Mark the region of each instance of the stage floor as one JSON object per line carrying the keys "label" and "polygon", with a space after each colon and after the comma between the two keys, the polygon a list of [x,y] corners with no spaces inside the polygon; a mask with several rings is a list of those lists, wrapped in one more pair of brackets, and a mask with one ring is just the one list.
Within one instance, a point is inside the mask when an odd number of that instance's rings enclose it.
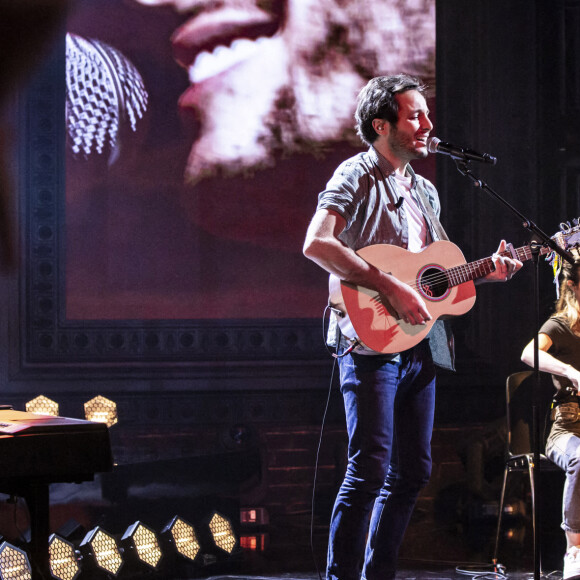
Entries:
{"label": "stage floor", "polygon": [[[406,568],[399,571],[396,576],[397,580],[456,580],[473,578],[475,580],[502,580],[506,579],[517,580],[534,580],[534,575],[533,571],[506,571],[505,575],[500,575],[494,574],[490,568],[486,569],[482,567],[481,574],[465,574],[460,572],[453,568],[438,570],[439,571],[421,569],[415,570]],[[320,577],[317,573],[288,573],[282,573],[274,575],[223,575],[207,577],[207,580],[324,580],[324,576]],[[555,571],[542,573],[541,579],[546,580],[561,580],[562,576],[562,571]]]}
{"label": "stage floor", "polygon": [[[486,580],[534,580],[534,570],[503,569],[503,574],[495,574],[491,564],[469,564],[453,566],[436,564],[432,565],[421,563],[413,565],[413,562],[407,562],[402,564],[401,568],[396,576],[397,580]],[[316,572],[300,572],[294,573],[290,572],[267,575],[253,575],[245,574],[220,575],[208,576],[206,580],[324,580],[323,570],[320,575]],[[539,577],[543,580],[562,580],[562,570],[554,570],[552,571],[543,571]]]}

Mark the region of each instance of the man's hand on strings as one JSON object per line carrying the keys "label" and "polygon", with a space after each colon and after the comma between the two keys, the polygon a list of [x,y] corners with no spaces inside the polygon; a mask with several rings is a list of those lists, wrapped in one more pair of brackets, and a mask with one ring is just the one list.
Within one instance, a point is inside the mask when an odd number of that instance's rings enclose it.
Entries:
{"label": "man's hand on strings", "polygon": [[413,325],[424,325],[432,318],[423,299],[412,287],[397,280],[396,278],[389,276],[390,282],[388,290],[383,293],[387,298],[390,304],[398,315],[399,319],[406,323]]}

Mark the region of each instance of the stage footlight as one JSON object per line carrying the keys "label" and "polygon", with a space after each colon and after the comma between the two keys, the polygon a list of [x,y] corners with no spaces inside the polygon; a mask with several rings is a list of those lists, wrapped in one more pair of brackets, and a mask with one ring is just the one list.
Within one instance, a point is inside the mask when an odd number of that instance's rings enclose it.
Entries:
{"label": "stage footlight", "polygon": [[32,576],[30,562],[25,551],[12,545],[7,542],[3,542],[0,546],[0,580],[31,580]]}
{"label": "stage footlight", "polygon": [[55,416],[59,416],[59,404],[52,400],[42,395],[40,395],[35,398],[27,402],[25,406],[26,411],[30,413],[42,414],[46,415]]}
{"label": "stage footlight", "polygon": [[240,546],[242,549],[254,552],[264,552],[268,545],[269,538],[268,534],[264,533],[254,533],[252,534],[242,534],[240,537]]}
{"label": "stage footlight", "polygon": [[200,552],[200,545],[198,537],[194,527],[176,515],[167,526],[163,529],[162,533],[173,546],[176,552],[189,560],[194,561]]}
{"label": "stage footlight", "polygon": [[209,528],[216,546],[228,554],[232,553],[238,542],[231,523],[229,520],[217,512],[214,513],[209,523]]}
{"label": "stage footlight", "polygon": [[240,523],[243,525],[250,525],[254,526],[259,525],[265,525],[269,524],[269,516],[268,512],[265,507],[252,508],[248,507],[240,508]]}
{"label": "stage footlight", "polygon": [[118,422],[117,404],[114,402],[100,395],[85,403],[84,402],[85,416],[86,420],[104,423],[110,428]]}
{"label": "stage footlight", "polygon": [[83,555],[83,569],[86,562],[91,563],[99,570],[110,574],[116,577],[119,573],[123,564],[123,560],[118,546],[114,537],[100,527],[96,527],[87,534],[80,545],[81,554]]}
{"label": "stage footlight", "polygon": [[127,529],[121,540],[122,545],[124,549],[124,554],[143,563],[151,569],[156,569],[158,566],[162,557],[162,553],[158,539],[155,533],[148,527],[141,522],[137,521]]}
{"label": "stage footlight", "polygon": [[49,537],[49,559],[51,575],[58,580],[75,580],[80,573],[81,570],[79,562],[79,557],[72,543],[54,534]]}

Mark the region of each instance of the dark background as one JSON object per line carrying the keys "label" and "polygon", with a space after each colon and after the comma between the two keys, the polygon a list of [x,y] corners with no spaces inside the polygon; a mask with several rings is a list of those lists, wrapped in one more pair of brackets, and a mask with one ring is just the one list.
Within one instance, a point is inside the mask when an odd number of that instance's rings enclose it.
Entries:
{"label": "dark background", "polygon": [[[166,473],[174,485],[193,486],[199,496],[218,490],[218,495],[242,504],[265,506],[270,511],[272,550],[308,549],[308,517],[316,446],[331,375],[332,360],[323,347],[318,319],[254,320],[194,323],[186,320],[70,321],[64,312],[64,228],[62,136],[57,123],[63,87],[49,83],[56,73],[50,70],[31,92],[13,105],[20,115],[19,146],[14,155],[21,262],[18,274],[2,276],[3,315],[0,356],[0,385],[3,401],[22,409],[25,401],[41,393],[60,402],[63,416],[82,416],[82,402],[100,393],[118,402],[120,421],[111,433],[120,468],[108,479],[106,502],[65,501],[69,508],[58,507],[54,525],[74,512],[88,527],[98,519],[119,527],[131,524],[129,502],[139,505],[140,491],[155,474]],[[551,236],[561,223],[579,216],[580,127],[579,4],[577,0],[514,1],[482,1],[440,0],[437,4],[437,135],[442,139],[490,153],[499,159],[495,167],[473,166],[473,172]],[[485,482],[476,474],[478,494],[473,492],[473,473],[469,468],[473,441],[485,442],[485,462],[500,465],[503,450],[500,426],[506,375],[524,368],[518,357],[536,329],[533,295],[534,266],[530,261],[511,283],[482,286],[474,310],[454,323],[458,358],[457,373],[442,373],[439,382],[433,480],[420,501],[404,553],[447,560],[489,556],[490,527],[478,528],[450,498],[466,498],[479,508],[498,499],[497,470],[487,469]],[[459,174],[450,158],[438,156],[436,176],[446,229],[469,261],[491,255],[502,237],[518,247],[531,240],[520,218]],[[323,544],[330,502],[344,466],[344,439],[341,404],[335,388],[330,399],[327,437],[324,441],[318,520]],[[547,317],[555,299],[551,268],[540,259],[539,320]],[[169,517],[175,506],[161,494],[156,505]],[[225,470],[204,469],[214,458]],[[444,504],[447,519],[438,519],[436,507]],[[474,539],[463,533],[466,525],[480,534]],[[150,468],[131,472],[132,464]],[[107,516],[113,504],[116,517]]]}

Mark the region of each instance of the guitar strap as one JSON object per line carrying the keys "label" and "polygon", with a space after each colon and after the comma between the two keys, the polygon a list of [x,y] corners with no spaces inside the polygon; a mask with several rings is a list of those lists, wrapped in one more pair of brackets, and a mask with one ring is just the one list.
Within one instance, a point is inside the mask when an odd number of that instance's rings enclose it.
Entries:
{"label": "guitar strap", "polygon": [[422,192],[422,187],[418,186],[417,191],[423,210],[428,217],[432,227],[432,229],[435,234],[434,239],[437,240],[449,240],[449,239],[443,227],[435,213],[425,194]]}
{"label": "guitar strap", "polygon": [[449,239],[443,227],[435,213],[423,189],[423,183],[418,181],[414,172],[410,166],[408,166],[408,170],[417,185],[416,188],[422,211],[426,216],[431,227],[432,236],[434,241],[441,240],[449,240]]}
{"label": "guitar strap", "polygon": [[[433,358],[434,363],[443,368],[450,370],[455,370],[455,363],[454,340],[449,324],[442,320],[437,320],[434,324],[429,334],[429,343]],[[416,189],[421,207],[430,225],[431,237],[436,241],[449,239],[443,227],[435,213],[424,191],[422,182],[417,181],[413,170],[408,165],[408,170],[417,184]]]}

